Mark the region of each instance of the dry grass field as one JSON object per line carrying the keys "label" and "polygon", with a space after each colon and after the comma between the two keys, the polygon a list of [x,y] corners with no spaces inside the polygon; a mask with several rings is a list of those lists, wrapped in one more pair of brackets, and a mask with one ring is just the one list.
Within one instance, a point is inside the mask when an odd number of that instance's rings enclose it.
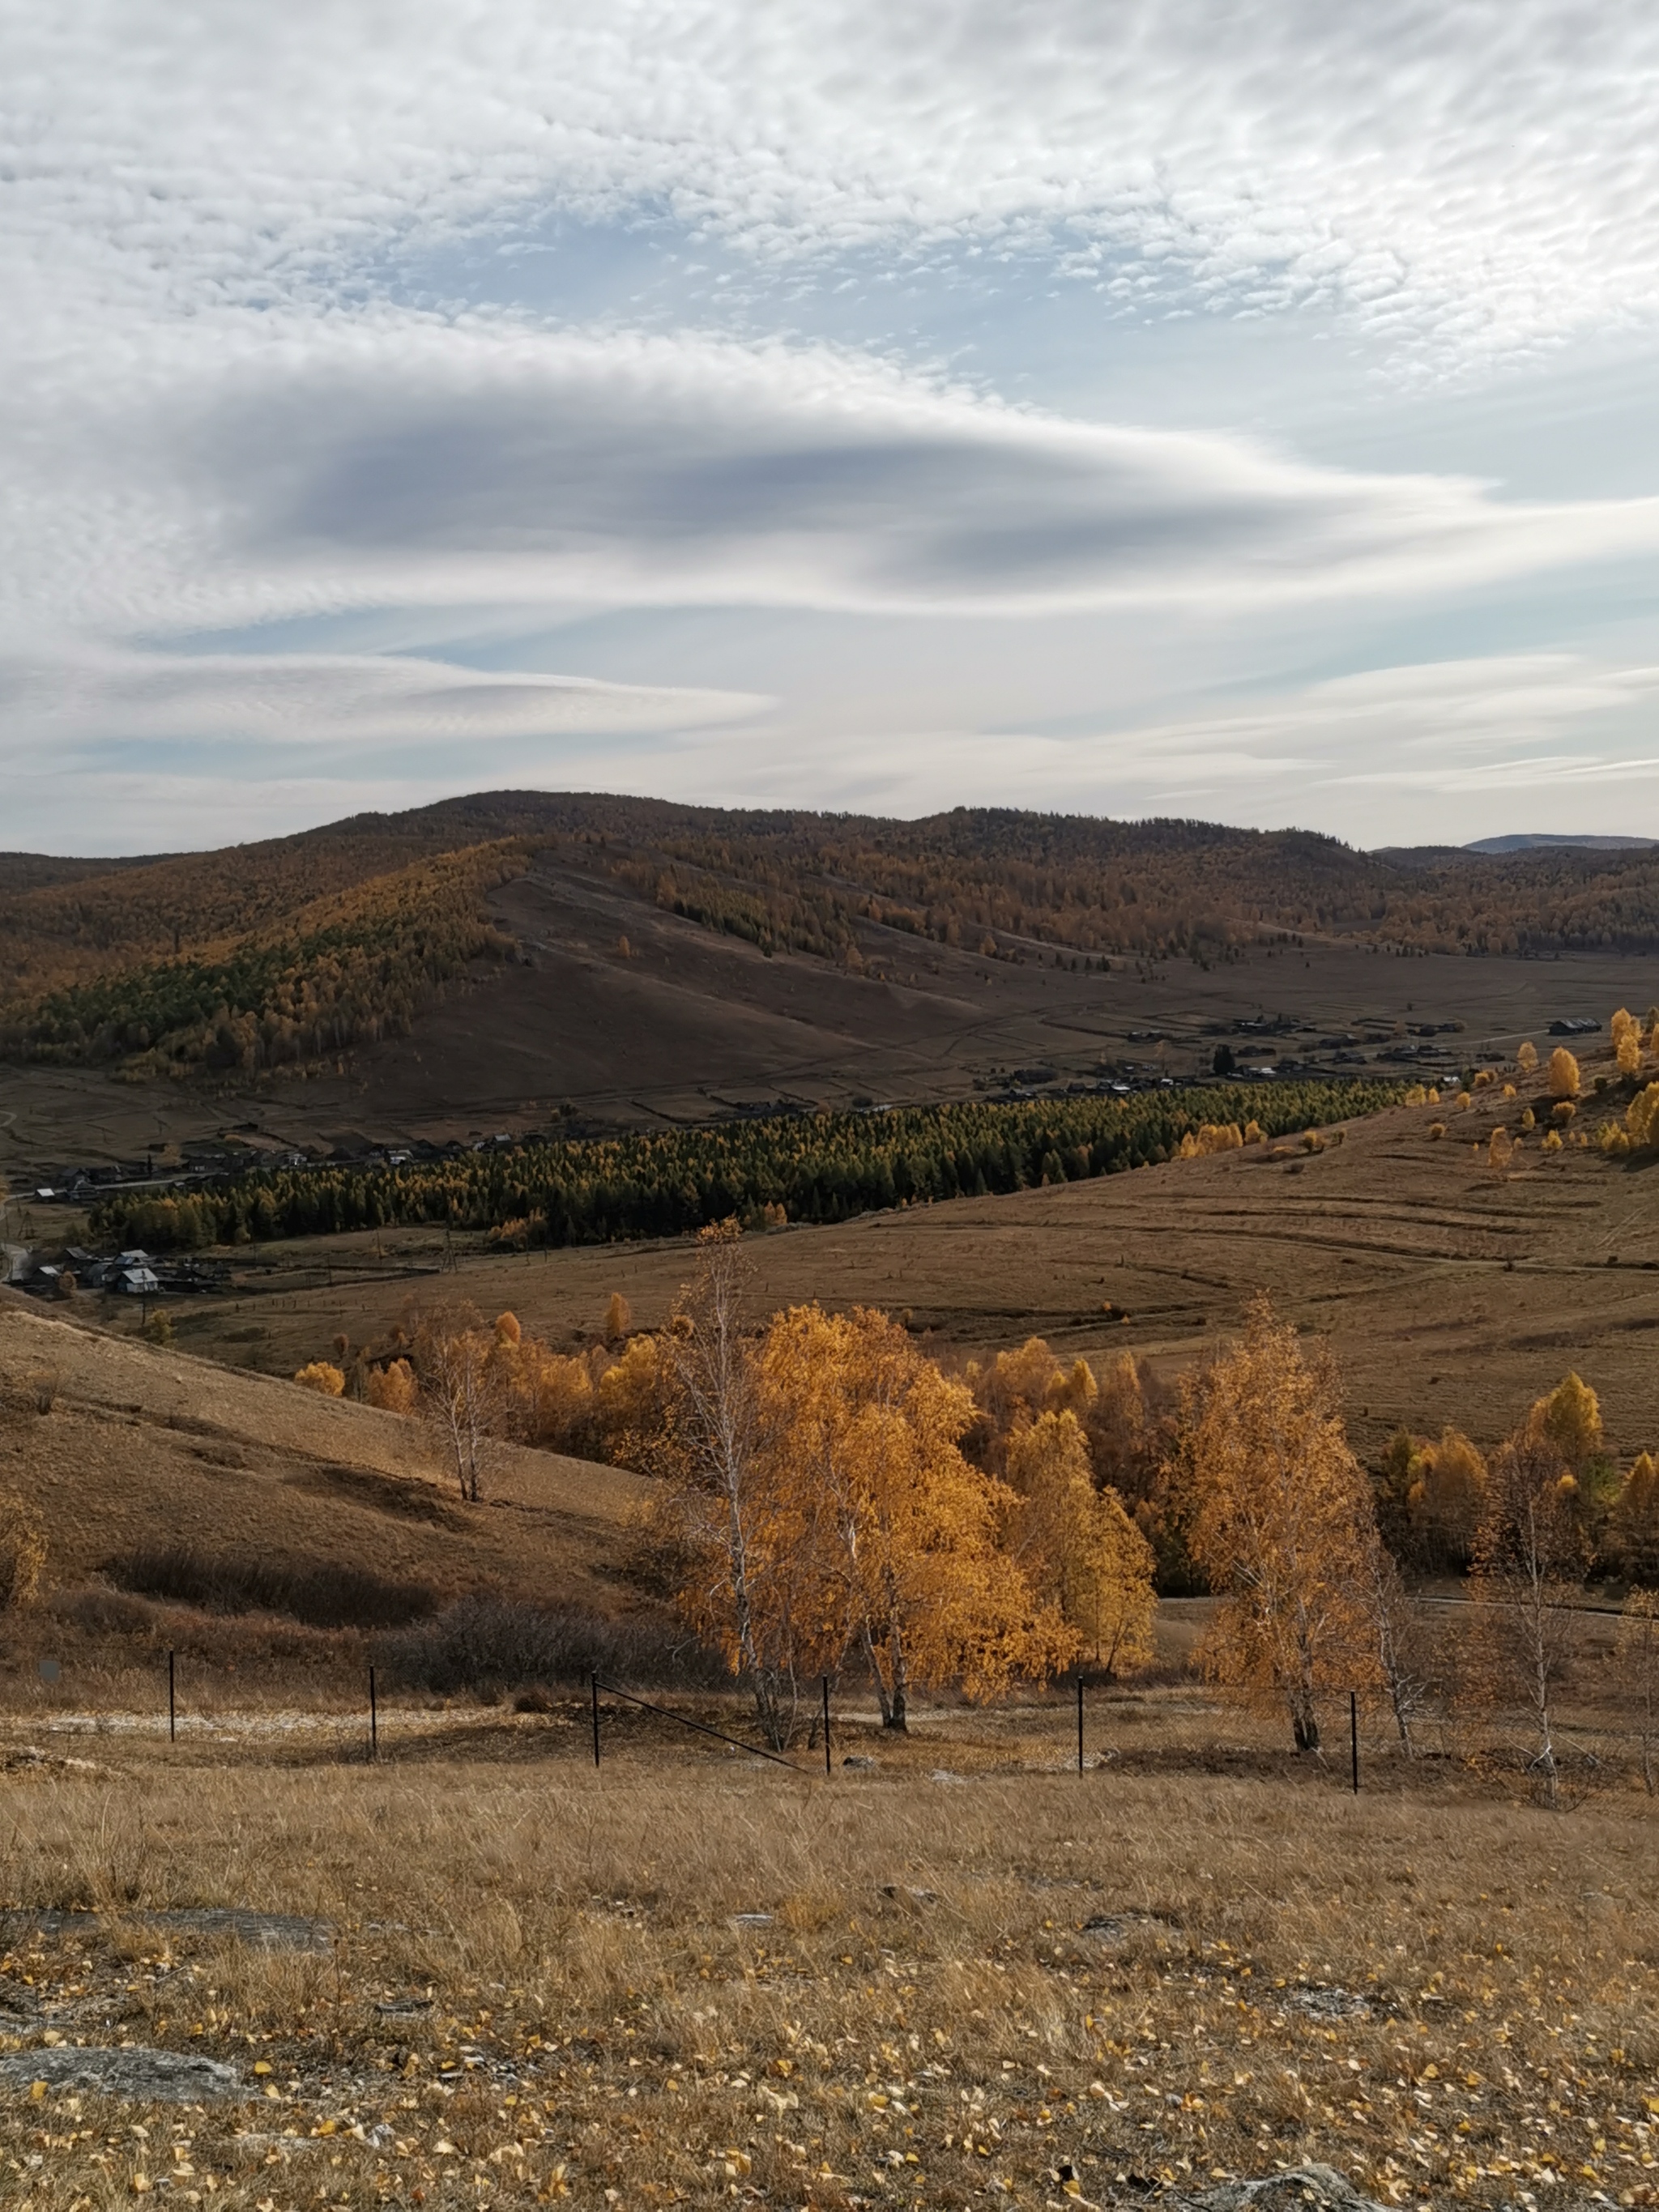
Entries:
{"label": "dry grass field", "polygon": [[[1322,2160],[1383,2204],[1576,2207],[1659,2202],[1659,1875],[1647,1802],[1622,1791],[1553,1816],[1457,1779],[1347,1794],[1346,1769],[1279,1757],[1236,1715],[1219,1724],[1255,1753],[1253,1771],[1069,1771],[1069,1715],[1060,1700],[1042,1713],[931,1716],[907,1746],[838,1732],[874,1765],[792,1775],[635,1717],[607,1717],[605,1763],[593,1770],[581,1706],[529,1717],[394,1714],[376,1766],[337,1724],[281,1747],[230,1717],[171,1750],[155,1728],[76,1734],[8,1728],[0,1994],[0,2189],[16,2212],[100,2212],[155,2191],[233,2212],[460,2204],[1105,2205],[1182,2202],[1223,2180]],[[88,2048],[205,2057],[232,2070],[185,2102],[109,2098],[83,2081]],[[1097,1752],[1133,1734],[1128,1705],[1091,1716]]]}
{"label": "dry grass field", "polygon": [[[0,1297],[0,1488],[17,1491],[38,1513],[49,1535],[48,1581],[59,1594],[98,1581],[108,1562],[126,1553],[182,1543],[248,1559],[346,1562],[395,1590],[413,1586],[447,1598],[477,1590],[617,1608],[629,1512],[642,1486],[623,1470],[506,1448],[492,1469],[492,1497],[483,1507],[463,1511],[442,1479],[427,1431],[417,1424],[166,1350],[60,1322],[13,1294]],[[0,1613],[0,1648],[9,1660],[0,1695],[15,1697],[41,1656],[97,1667],[106,1696],[135,1665],[154,1672],[155,1649],[171,1641],[206,1665],[293,1673],[325,1693],[347,1666],[355,1697],[362,1642],[289,1620],[250,1638],[234,1621],[155,1613],[139,1635],[103,1637],[95,1606],[84,1624],[63,1608]]]}

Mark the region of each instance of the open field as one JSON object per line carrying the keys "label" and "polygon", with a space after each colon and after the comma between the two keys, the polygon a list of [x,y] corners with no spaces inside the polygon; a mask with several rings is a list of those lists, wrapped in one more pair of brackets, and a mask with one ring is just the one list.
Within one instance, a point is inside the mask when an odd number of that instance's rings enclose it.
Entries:
{"label": "open field", "polygon": [[[526,1717],[396,1715],[379,1767],[346,1739],[278,1747],[225,1722],[213,1742],[108,1732],[80,1741],[31,1724],[49,1758],[0,1778],[8,1843],[0,1951],[1,2146],[9,2204],[38,2212],[110,2207],[159,2187],[237,2212],[333,2204],[1135,2204],[1320,2159],[1386,2203],[1574,2207],[1656,2201],[1659,1907],[1652,1815],[1623,1791],[1554,1817],[1471,1784],[1347,1793],[1343,1770],[1255,1751],[1249,1772],[1069,1772],[1066,1706],[1048,1716],[937,1717],[907,1746],[847,1737],[876,1767],[793,1776],[652,1726],[609,1721],[605,1764],[592,1769],[580,1707]],[[126,2045],[221,2061],[232,2076],[194,2104],[112,2100],[75,2086],[73,2047]],[[293,1917],[287,1923],[191,1917],[201,1907]],[[1130,1729],[1104,1714],[1096,1744]],[[63,1769],[59,1745],[94,1765]]]}
{"label": "open field", "polygon": [[[1432,1432],[1451,1421],[1488,1440],[1507,1431],[1526,1403],[1575,1367],[1601,1392],[1611,1443],[1626,1455],[1659,1439],[1659,1375],[1651,1355],[1659,1321],[1659,1174],[1573,1148],[1547,1158],[1533,1144],[1501,1177],[1486,1164],[1485,1138],[1517,1104],[1486,1091],[1472,1111],[1401,1107],[1354,1123],[1322,1153],[1271,1162],[1258,1149],[1006,1196],[868,1215],[836,1228],[793,1227],[749,1240],[756,1314],[814,1297],[836,1307],[866,1302],[908,1314],[937,1353],[969,1355],[1042,1334],[1059,1351],[1099,1362],[1131,1349],[1172,1372],[1235,1325],[1248,1294],[1266,1286],[1282,1312],[1329,1340],[1346,1382],[1350,1429],[1363,1455],[1374,1459],[1396,1425]],[[289,1374],[343,1330],[357,1343],[380,1338],[410,1296],[465,1296],[489,1315],[507,1309],[556,1343],[594,1337],[612,1290],[628,1297],[636,1328],[658,1325],[692,1262],[684,1240],[501,1255],[457,1245],[447,1255],[437,1231],[392,1231],[264,1248],[243,1263],[232,1295],[176,1305],[179,1341],[215,1358]],[[1431,1139],[1431,1124],[1449,1118],[1448,1138]]]}

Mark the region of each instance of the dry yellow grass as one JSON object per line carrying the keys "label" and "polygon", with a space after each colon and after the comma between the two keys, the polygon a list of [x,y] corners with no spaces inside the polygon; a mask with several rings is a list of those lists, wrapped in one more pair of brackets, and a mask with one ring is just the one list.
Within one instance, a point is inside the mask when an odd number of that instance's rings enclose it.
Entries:
{"label": "dry yellow grass", "polygon": [[463,1509],[447,1484],[422,1425],[304,1389],[287,1381],[230,1371],[207,1361],[58,1320],[14,1297],[0,1297],[0,1486],[19,1491],[39,1512],[49,1536],[48,1578],[59,1586],[94,1573],[110,1556],[140,1547],[189,1542],[206,1550],[349,1560],[387,1577],[427,1583],[441,1591],[493,1588],[534,1596],[557,1593],[614,1609],[629,1512],[643,1486],[625,1471],[504,1446],[483,1507]]}
{"label": "dry yellow grass", "polygon": [[[1008,1771],[933,1780],[930,1764],[964,1765],[958,1734],[881,1753],[877,1772],[801,1778],[621,1726],[595,1774],[576,1712],[487,1725],[523,1745],[512,1765],[412,1714],[396,1723],[390,1764],[276,1771],[228,1750],[178,1771],[155,1741],[98,1742],[103,1772],[3,1781],[7,1905],[87,1913],[50,1933],[9,1923],[0,1984],[8,2050],[43,2050],[52,2037],[204,2051],[238,2067],[248,2100],[194,2109],[120,2106],[84,2093],[0,2094],[0,2164],[9,2206],[100,2212],[168,2179],[185,2200],[252,2212],[317,2203],[933,2204],[1139,2202],[1165,2185],[1323,2158],[1387,2203],[1566,2203],[1654,2202],[1659,1897],[1652,1821],[1625,1800],[1565,1818],[1451,1794],[1347,1796],[1340,1776],[1304,1766],[1285,1780]],[[325,1921],[323,1950],[264,1956],[221,1936],[145,1923],[146,1910],[247,1906]]]}

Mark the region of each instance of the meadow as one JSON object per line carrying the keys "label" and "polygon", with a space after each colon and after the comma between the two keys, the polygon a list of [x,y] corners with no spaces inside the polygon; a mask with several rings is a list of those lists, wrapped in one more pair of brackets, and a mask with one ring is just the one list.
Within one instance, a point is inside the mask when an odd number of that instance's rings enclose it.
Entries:
{"label": "meadow", "polygon": [[[20,1764],[20,1724],[6,1730],[7,1911],[0,1963],[0,2147],[10,2204],[39,2212],[110,2206],[160,2189],[236,2212],[331,2204],[1183,2204],[1224,2182],[1319,2160],[1381,2204],[1564,2205],[1652,2203],[1659,1892],[1648,1805],[1622,1791],[1554,1816],[1454,1776],[1349,1794],[1346,1770],[1234,1742],[1234,1771],[1127,1772],[1109,1754],[1185,1698],[1167,1691],[1095,1721],[1090,1771],[1071,1772],[1066,1702],[986,1722],[943,1712],[901,1748],[846,1730],[865,1766],[792,1775],[643,1722],[611,1722],[596,1771],[580,1701],[538,1715],[398,1713],[370,1766],[360,1732],[272,1735],[227,1716],[170,1748],[158,1731],[33,1732],[46,1760]],[[115,2102],[73,2084],[33,2089],[77,2043],[179,2051],[229,2066],[233,2085],[194,2104]],[[295,1924],[191,1917],[217,1906]]]}

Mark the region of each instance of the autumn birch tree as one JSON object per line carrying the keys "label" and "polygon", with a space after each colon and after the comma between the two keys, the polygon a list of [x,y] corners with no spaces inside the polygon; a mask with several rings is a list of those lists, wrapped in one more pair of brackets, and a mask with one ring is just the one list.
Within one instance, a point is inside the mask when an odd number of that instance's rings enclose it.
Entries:
{"label": "autumn birch tree", "polygon": [[798,1582],[797,1620],[814,1621],[819,1654],[860,1651],[872,1674],[884,1728],[905,1729],[911,1691],[957,1682],[974,1698],[993,1697],[1018,1678],[1042,1679],[1067,1664],[1077,1642],[1055,1607],[1041,1604],[999,1538],[1015,1498],[1006,1486],[969,1464],[958,1447],[976,1417],[972,1395],[915,1348],[904,1329],[884,1315],[867,1309],[833,1316],[811,1306],[779,1316],[769,1331],[763,1359],[780,1437],[787,1437],[789,1531],[811,1564]]}
{"label": "autumn birch tree", "polygon": [[1574,1601],[1588,1564],[1577,1482],[1542,1425],[1530,1420],[1492,1457],[1485,1512],[1477,1534],[1470,1592],[1473,1606],[1469,1685],[1491,1707],[1521,1710],[1532,1746],[1530,1765],[1552,1807],[1559,1800],[1559,1767],[1554,1740],[1556,1712],[1573,1644]]}
{"label": "autumn birch tree", "polygon": [[1218,1600],[1216,1619],[1200,1651],[1208,1676],[1288,1717],[1297,1750],[1319,1748],[1318,1699],[1322,1689],[1366,1686],[1376,1680],[1364,1597],[1375,1523],[1366,1480],[1348,1445],[1338,1406],[1334,1374],[1326,1354],[1305,1357],[1294,1328],[1278,1321],[1264,1295],[1248,1307],[1244,1336],[1208,1365],[1184,1378],[1169,1480],[1181,1510],[1189,1551]]}
{"label": "autumn birch tree", "polygon": [[474,1310],[462,1306],[446,1306],[422,1316],[415,1339],[415,1364],[420,1384],[419,1408],[433,1430],[454,1474],[463,1502],[480,1501],[495,1437],[505,1420],[507,1401],[501,1336],[486,1329]]}
{"label": "autumn birch tree", "polygon": [[1380,1534],[1373,1534],[1365,1547],[1365,1571],[1360,1589],[1374,1682],[1386,1700],[1405,1754],[1409,1759],[1418,1753],[1414,1729],[1429,1705],[1437,1671],[1436,1650],[1423,1607],[1406,1586]]}
{"label": "autumn birch tree", "polygon": [[1013,1549],[1036,1596],[1053,1603],[1108,1675],[1136,1671],[1152,1662],[1155,1600],[1152,1549],[1126,1511],[1115,1490],[1095,1488],[1087,1441],[1076,1416],[1069,1411],[1046,1414],[1012,1438],[1007,1454],[1009,1480],[1020,1499],[1012,1523]]}
{"label": "autumn birch tree", "polygon": [[679,1604],[693,1628],[718,1643],[751,1692],[761,1731],[775,1748],[787,1737],[793,1672],[785,1586],[793,1550],[789,1531],[781,1526],[778,1454],[763,1397],[756,1347],[745,1338],[743,1310],[747,1276],[735,1238],[720,1231],[703,1233],[702,1265],[681,1296],[661,1342],[662,1423],[651,1458],[665,1486],[659,1510],[679,1553]]}

